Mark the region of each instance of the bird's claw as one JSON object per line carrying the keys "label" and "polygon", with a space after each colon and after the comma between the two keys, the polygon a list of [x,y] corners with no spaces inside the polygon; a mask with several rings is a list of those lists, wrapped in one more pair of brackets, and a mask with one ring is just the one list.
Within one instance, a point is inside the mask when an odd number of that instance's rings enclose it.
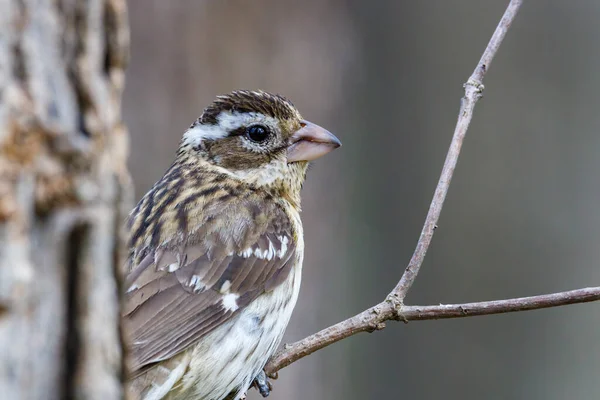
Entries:
{"label": "bird's claw", "polygon": [[255,378],[253,382],[253,387],[254,385],[262,396],[263,397],[268,397],[272,389],[272,385],[269,381],[264,371],[261,371]]}

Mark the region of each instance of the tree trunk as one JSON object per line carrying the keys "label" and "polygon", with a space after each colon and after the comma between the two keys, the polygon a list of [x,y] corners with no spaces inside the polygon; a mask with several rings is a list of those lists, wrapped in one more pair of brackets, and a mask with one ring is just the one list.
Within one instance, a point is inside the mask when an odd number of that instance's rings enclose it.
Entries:
{"label": "tree trunk", "polygon": [[126,166],[127,134],[121,120],[120,106],[128,51],[128,30],[124,0],[60,0],[54,1],[0,0],[0,399],[122,399],[123,352],[119,323],[119,276],[124,254],[122,223],[130,205],[130,182]]}

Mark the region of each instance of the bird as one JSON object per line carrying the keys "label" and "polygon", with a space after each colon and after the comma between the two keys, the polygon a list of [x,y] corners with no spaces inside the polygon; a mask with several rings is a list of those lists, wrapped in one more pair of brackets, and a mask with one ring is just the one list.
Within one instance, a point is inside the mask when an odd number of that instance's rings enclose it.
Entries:
{"label": "bird", "polygon": [[122,322],[125,340],[129,343],[127,361],[127,398],[145,400],[223,400],[244,399],[251,386],[256,386],[265,398],[272,390],[263,370],[269,358],[279,346],[297,300],[301,281],[304,247],[300,194],[310,162],[341,146],[340,140],[327,130],[304,119],[291,101],[280,95],[258,90],[237,90],[216,98],[183,134],[174,161],[163,176],[142,198],[128,216],[129,250],[126,268]]}

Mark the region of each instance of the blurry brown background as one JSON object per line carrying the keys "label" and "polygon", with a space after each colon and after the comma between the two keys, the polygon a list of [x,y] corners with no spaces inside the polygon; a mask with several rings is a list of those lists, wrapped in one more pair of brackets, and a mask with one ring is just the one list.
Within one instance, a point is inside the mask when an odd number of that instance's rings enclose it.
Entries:
{"label": "blurry brown background", "polygon": [[[453,131],[464,81],[471,74],[508,1],[281,1],[154,0],[130,2],[132,55],[123,110],[131,133],[131,165],[138,198],[160,177],[171,161],[182,133],[215,95],[237,88],[258,88],[281,93],[292,99],[306,118],[326,127],[343,139],[344,147],[314,164],[304,191],[303,203],[307,253],[301,297],[285,339],[294,341],[379,302],[394,285],[412,253]],[[600,283],[600,186],[598,177],[600,169],[600,3],[596,1],[526,1],[487,77],[485,98],[479,103],[430,253],[407,303],[427,304],[476,301],[565,290]],[[533,312],[455,320],[390,324],[383,332],[359,335],[302,360],[281,371],[272,399],[600,399],[600,307],[599,303]]]}

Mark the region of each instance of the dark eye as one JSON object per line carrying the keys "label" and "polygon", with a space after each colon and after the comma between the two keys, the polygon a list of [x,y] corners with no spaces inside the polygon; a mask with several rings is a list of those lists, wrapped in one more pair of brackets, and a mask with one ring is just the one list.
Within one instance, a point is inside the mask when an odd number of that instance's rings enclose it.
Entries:
{"label": "dark eye", "polygon": [[248,127],[246,131],[246,136],[251,140],[255,142],[262,142],[267,139],[268,135],[268,130],[265,126],[261,125],[255,125]]}

